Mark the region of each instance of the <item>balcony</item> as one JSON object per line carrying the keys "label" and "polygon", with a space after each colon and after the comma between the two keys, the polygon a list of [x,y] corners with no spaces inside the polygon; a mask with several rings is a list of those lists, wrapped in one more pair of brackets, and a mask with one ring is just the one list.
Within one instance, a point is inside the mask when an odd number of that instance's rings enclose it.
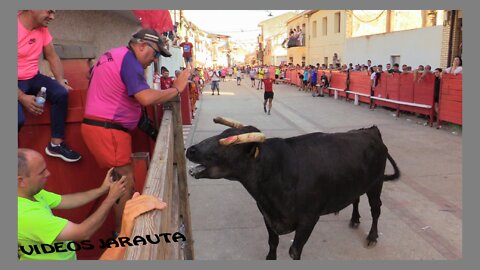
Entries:
{"label": "balcony", "polygon": [[286,39],[285,40],[282,44],[282,45],[284,48],[301,47],[305,47],[305,38],[303,35],[301,38],[292,36]]}

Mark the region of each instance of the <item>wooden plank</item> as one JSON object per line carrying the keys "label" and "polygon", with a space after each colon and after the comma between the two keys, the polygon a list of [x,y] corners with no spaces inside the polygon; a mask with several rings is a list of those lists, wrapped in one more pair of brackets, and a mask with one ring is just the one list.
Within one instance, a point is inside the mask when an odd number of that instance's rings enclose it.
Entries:
{"label": "wooden plank", "polygon": [[[177,232],[179,228],[180,224],[179,214],[179,204],[178,181],[178,170],[177,166],[173,166],[174,168],[173,173],[171,198],[169,203],[170,211],[171,209],[170,216],[170,228],[172,233]],[[181,256],[180,247],[180,242],[172,242],[169,246],[169,259],[176,260],[183,259],[183,256]]]}
{"label": "wooden plank", "polygon": [[[147,194],[155,196],[167,202],[169,189],[167,183],[171,177],[172,166],[171,161],[173,150],[173,144],[172,111],[165,111],[159,134],[157,138],[155,148],[147,175],[147,177],[142,194]],[[168,232],[169,228],[165,226],[170,225],[165,222],[168,211],[153,211],[140,216],[136,219],[132,236],[142,236],[158,234],[160,229],[164,232]],[[161,240],[160,244],[150,244],[128,247],[125,256],[126,260],[153,260],[164,259],[165,241]]]}
{"label": "wooden plank", "polygon": [[189,202],[189,196],[187,180],[187,172],[185,156],[185,149],[183,139],[183,129],[181,119],[181,113],[179,99],[177,98],[171,102],[173,106],[175,151],[175,159],[177,167],[178,177],[179,200],[180,214],[180,221],[184,224],[185,228],[186,245],[184,247],[184,259],[193,261],[194,257],[193,240],[190,211]]}

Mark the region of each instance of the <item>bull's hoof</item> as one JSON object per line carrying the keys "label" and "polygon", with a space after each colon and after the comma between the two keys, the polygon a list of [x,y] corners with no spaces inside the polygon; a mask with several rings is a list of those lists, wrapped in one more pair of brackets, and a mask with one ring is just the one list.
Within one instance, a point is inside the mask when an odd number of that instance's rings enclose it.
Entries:
{"label": "bull's hoof", "polygon": [[377,239],[372,237],[368,236],[366,240],[367,240],[367,247],[372,247],[376,246],[377,242]]}
{"label": "bull's hoof", "polygon": [[266,260],[276,260],[277,258],[276,254],[269,253],[266,257]]}
{"label": "bull's hoof", "polygon": [[295,260],[300,260],[300,255],[296,249],[292,247],[294,246],[292,245],[289,250],[289,254],[292,259]]}
{"label": "bull's hoof", "polygon": [[360,221],[357,221],[351,220],[349,224],[349,227],[355,229],[357,229],[359,227]]}

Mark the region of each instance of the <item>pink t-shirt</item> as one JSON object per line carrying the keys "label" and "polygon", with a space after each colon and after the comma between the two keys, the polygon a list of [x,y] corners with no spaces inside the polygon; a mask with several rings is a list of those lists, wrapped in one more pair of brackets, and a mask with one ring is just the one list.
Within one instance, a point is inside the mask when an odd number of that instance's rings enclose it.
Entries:
{"label": "pink t-shirt", "polygon": [[87,98],[85,108],[85,117],[94,116],[110,120],[123,126],[128,129],[134,129],[137,125],[141,115],[141,107],[134,95],[139,92],[150,88],[144,77],[144,70],[142,66],[136,59],[133,53],[126,47],[120,47],[111,49],[102,55],[98,60],[92,71],[92,75],[87,93]]}
{"label": "pink t-shirt", "polygon": [[18,27],[18,42],[17,46],[18,50],[18,80],[27,80],[33,78],[38,72],[39,57],[42,52],[44,46],[48,45],[53,39],[49,32],[47,27],[41,27],[30,31],[24,27],[17,15]]}

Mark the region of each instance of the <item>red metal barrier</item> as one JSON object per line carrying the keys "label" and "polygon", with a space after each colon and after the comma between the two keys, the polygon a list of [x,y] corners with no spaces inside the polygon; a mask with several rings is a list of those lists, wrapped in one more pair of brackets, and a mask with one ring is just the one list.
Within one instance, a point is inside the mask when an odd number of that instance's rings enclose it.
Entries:
{"label": "red metal barrier", "polygon": [[[350,91],[370,96],[371,86],[371,81],[370,77],[367,73],[363,72],[357,72],[353,71],[348,75],[350,76],[349,85],[348,87]],[[370,104],[370,97],[367,97],[359,95],[359,101],[365,103]],[[352,98],[351,94],[350,96],[349,94],[350,98]]]}
{"label": "red metal barrier", "polygon": [[414,97],[414,77],[413,73],[402,73],[401,75],[400,73],[399,84],[399,101],[401,101],[413,103]]}
{"label": "red metal barrier", "polygon": [[[346,84],[347,74],[343,72],[333,71],[331,72],[330,83],[330,87],[339,89],[346,90],[347,86]],[[342,97],[346,97],[346,93],[343,91],[339,91],[338,95]]]}
{"label": "red metal barrier", "polygon": [[440,92],[439,107],[439,113],[437,121],[439,122],[444,121],[460,125],[463,123],[462,118],[462,93],[463,89],[462,84],[462,75],[443,74],[442,79]]}

